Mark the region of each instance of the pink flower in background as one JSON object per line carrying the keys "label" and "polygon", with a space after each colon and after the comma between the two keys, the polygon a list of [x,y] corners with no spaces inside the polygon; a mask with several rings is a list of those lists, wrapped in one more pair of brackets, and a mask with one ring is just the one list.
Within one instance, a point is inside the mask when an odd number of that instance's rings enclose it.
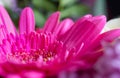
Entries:
{"label": "pink flower in background", "polygon": [[19,26],[19,32],[17,32],[17,30],[13,24],[8,14],[5,9],[1,6],[0,7],[0,75],[1,77],[10,78],[14,78],[12,77],[19,78],[44,78],[46,77],[55,75],[65,70],[70,71],[76,71],[77,69],[81,70],[85,70],[91,67],[96,61],[103,53],[102,52],[101,41],[103,40],[110,41],[110,42],[116,38],[120,35],[120,29],[113,30],[100,34],[100,33],[103,28],[105,23],[106,23],[106,19],[105,16],[100,16],[92,17],[91,15],[87,15],[79,19],[75,22],[68,18],[60,22],[59,20],[60,14],[60,12],[56,12],[51,15],[46,22],[43,28],[41,28],[36,31],[35,28],[35,23],[34,16],[32,10],[28,7],[25,8],[22,12],[20,17]]}
{"label": "pink flower in background", "polygon": [[96,63],[94,68],[96,69],[97,73],[95,74],[95,78],[119,78],[120,76],[120,39],[118,39],[113,42],[112,43],[104,42],[103,45],[105,51],[103,56],[99,59],[97,63]]}

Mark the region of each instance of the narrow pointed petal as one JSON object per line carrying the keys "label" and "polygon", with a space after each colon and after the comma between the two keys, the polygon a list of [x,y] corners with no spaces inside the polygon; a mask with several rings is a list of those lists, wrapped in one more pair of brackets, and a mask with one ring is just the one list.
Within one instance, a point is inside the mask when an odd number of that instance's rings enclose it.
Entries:
{"label": "narrow pointed petal", "polygon": [[21,34],[24,33],[28,34],[29,33],[35,30],[35,23],[34,14],[31,8],[27,7],[22,11],[20,18],[19,25],[19,29],[21,30],[19,30]]}
{"label": "narrow pointed petal", "polygon": [[55,29],[55,34],[59,37],[61,35],[62,35],[70,29],[74,23],[71,19],[68,18],[64,20],[59,24],[58,28]]}
{"label": "narrow pointed petal", "polygon": [[49,17],[44,26],[44,27],[43,31],[52,32],[53,34],[53,32],[56,28],[59,22],[60,12],[56,12],[54,13]]}
{"label": "narrow pointed petal", "polygon": [[9,16],[7,12],[3,6],[0,6],[0,25],[1,25],[5,26],[8,33],[13,33],[11,34],[16,35],[16,30],[14,25]]}

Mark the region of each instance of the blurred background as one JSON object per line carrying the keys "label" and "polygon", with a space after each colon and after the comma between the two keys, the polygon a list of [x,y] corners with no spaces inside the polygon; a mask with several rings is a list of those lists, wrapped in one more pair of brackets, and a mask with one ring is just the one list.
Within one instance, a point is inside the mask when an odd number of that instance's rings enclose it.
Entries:
{"label": "blurred background", "polygon": [[[36,21],[36,25],[37,27],[41,27],[43,26],[45,21],[51,13],[55,12],[56,11],[60,11],[61,13],[61,19],[67,18],[68,17],[73,19],[74,20],[75,20],[82,16],[86,14],[101,15],[102,15],[102,14],[107,16],[108,20],[119,16],[120,14],[120,8],[118,8],[118,6],[120,2],[119,0],[113,1],[115,0],[0,0],[0,5],[2,5],[6,8],[10,15],[16,26],[18,26],[18,22],[20,13],[23,8],[27,6],[31,7],[33,9],[35,16]],[[117,3],[114,5],[112,4]]]}

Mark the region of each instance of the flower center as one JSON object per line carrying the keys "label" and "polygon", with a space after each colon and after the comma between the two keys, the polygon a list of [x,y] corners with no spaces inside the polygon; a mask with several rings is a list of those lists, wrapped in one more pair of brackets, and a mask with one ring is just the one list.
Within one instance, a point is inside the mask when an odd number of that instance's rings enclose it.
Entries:
{"label": "flower center", "polygon": [[12,37],[8,39],[7,38],[7,42],[11,45],[9,46],[11,50],[9,51],[11,52],[5,52],[7,53],[6,56],[7,60],[11,62],[20,63],[26,63],[24,64],[29,63],[40,62],[40,61],[48,63],[47,62],[53,61],[58,54],[58,52],[59,54],[62,48],[61,42],[57,41],[54,36],[53,36],[49,33],[43,33],[45,34],[41,33],[33,32],[32,33],[25,35],[27,34],[21,34],[17,37]]}
{"label": "flower center", "polygon": [[51,61],[52,57],[53,59],[55,55],[55,53],[48,51],[47,51],[43,49],[44,50],[39,49],[37,50],[32,50],[29,52],[23,51],[19,51],[19,50],[13,53],[7,55],[7,58],[10,60],[8,61],[17,60],[17,62],[28,63],[36,62],[40,60],[44,61],[45,62]]}

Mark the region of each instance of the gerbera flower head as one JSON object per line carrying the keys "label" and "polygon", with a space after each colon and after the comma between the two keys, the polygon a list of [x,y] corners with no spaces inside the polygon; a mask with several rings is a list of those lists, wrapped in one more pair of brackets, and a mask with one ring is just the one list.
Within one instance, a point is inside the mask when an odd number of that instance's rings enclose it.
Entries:
{"label": "gerbera flower head", "polygon": [[103,40],[111,41],[120,35],[120,30],[118,29],[114,30],[101,34],[100,33],[103,28],[106,21],[106,20],[105,16],[96,16],[94,17],[90,15],[87,15],[79,19],[75,22],[68,18],[60,22],[59,20],[60,14],[60,12],[56,12],[51,15],[50,16],[46,22],[43,28],[42,28],[35,30],[35,23],[34,16],[33,12],[31,8],[27,7],[23,10],[20,16],[19,27],[18,32],[17,30],[13,24],[7,12],[4,8],[4,7],[0,6],[0,75],[3,77],[14,78],[12,77],[17,77],[36,78],[34,77],[40,78],[55,75],[61,71],[67,70],[68,71],[72,70],[76,71],[77,69],[84,70],[90,68],[95,62],[103,53],[102,54],[102,49],[100,43]]}

